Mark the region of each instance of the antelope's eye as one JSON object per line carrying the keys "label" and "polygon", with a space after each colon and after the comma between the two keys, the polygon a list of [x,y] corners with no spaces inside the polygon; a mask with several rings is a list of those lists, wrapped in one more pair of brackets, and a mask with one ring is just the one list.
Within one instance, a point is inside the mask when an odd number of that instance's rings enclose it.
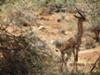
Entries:
{"label": "antelope's eye", "polygon": [[56,49],[56,52],[60,51]]}

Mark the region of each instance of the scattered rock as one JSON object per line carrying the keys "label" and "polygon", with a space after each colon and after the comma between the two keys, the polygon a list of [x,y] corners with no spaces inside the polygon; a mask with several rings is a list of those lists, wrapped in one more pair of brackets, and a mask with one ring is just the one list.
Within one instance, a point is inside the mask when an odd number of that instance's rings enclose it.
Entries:
{"label": "scattered rock", "polygon": [[64,34],[65,34],[65,30],[63,29],[59,29],[59,31],[57,32]]}
{"label": "scattered rock", "polygon": [[47,28],[45,26],[41,26],[37,29],[41,30],[45,30]]}

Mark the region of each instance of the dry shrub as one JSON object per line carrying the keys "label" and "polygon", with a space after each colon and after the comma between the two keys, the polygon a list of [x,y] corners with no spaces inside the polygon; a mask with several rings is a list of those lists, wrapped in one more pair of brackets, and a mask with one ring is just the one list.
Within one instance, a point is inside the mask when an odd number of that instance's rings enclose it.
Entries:
{"label": "dry shrub", "polygon": [[[46,57],[47,59],[46,55],[48,56],[48,54],[46,54],[43,55],[42,51],[39,51],[44,48],[45,48],[45,45],[43,41],[42,41],[37,37],[36,37],[30,33],[32,35],[31,37],[28,33],[27,35],[15,36],[9,33],[3,29],[4,30],[0,30],[0,75],[24,75],[41,74],[42,72],[42,70],[43,66],[42,66],[44,61],[43,58],[45,59]],[[37,44],[35,43],[40,42]],[[36,46],[33,46],[34,45]]]}

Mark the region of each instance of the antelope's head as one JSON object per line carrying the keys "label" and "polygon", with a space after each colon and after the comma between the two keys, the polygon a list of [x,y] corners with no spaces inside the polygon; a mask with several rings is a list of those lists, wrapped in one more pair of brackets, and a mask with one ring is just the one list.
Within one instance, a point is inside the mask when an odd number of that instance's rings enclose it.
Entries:
{"label": "antelope's head", "polygon": [[75,18],[79,18],[77,19],[83,22],[86,21],[86,16],[83,11],[80,10],[76,7],[75,6],[77,13],[80,15],[75,15],[74,14]]}

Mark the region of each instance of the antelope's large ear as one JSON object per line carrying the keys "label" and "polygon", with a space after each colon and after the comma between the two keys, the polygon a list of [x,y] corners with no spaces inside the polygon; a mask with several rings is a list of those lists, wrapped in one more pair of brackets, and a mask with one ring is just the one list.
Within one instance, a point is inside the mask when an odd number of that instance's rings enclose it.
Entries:
{"label": "antelope's large ear", "polygon": [[79,19],[80,17],[76,15],[74,15],[74,17]]}

